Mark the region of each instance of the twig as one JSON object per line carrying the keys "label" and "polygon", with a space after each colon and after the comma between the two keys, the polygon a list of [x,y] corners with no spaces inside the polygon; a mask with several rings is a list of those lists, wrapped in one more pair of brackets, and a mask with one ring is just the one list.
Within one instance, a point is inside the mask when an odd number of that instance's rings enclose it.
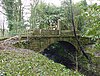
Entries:
{"label": "twig", "polygon": [[0,11],[2,14],[6,16],[7,14],[1,11]]}

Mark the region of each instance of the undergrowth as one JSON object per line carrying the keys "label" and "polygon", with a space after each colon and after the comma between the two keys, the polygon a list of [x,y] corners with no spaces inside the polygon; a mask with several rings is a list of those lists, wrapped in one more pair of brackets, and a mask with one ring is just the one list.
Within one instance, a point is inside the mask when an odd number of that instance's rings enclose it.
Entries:
{"label": "undergrowth", "polygon": [[19,51],[21,52],[17,51],[0,51],[0,76],[85,76],[79,73],[80,72],[73,71],[69,69],[68,69],[64,66],[60,64],[56,63],[55,63],[51,60],[47,60],[49,59],[44,56],[40,54],[32,52],[23,52]]}

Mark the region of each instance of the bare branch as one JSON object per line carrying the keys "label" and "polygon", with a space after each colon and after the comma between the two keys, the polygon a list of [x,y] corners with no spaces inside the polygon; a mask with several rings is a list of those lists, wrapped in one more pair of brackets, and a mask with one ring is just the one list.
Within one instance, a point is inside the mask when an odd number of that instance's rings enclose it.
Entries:
{"label": "bare branch", "polygon": [[7,14],[1,11],[0,12],[1,13],[6,16]]}
{"label": "bare branch", "polygon": [[88,59],[89,63],[92,63],[91,60],[85,52],[85,51],[80,42],[78,39],[76,32],[74,20],[73,8],[72,5],[72,0],[70,0],[70,4],[71,8],[70,6],[71,10],[70,8],[71,14],[71,16],[72,20],[71,18],[73,28],[74,34],[75,37],[77,42],[80,49],[81,52],[82,50],[83,55]]}

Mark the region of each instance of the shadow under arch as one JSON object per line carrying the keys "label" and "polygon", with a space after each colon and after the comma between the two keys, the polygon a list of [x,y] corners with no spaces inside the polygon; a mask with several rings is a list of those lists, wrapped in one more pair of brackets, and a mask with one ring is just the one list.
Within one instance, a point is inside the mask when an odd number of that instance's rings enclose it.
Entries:
{"label": "shadow under arch", "polygon": [[76,59],[76,54],[77,50],[74,45],[68,42],[64,41],[58,41],[56,42],[51,44],[41,52],[41,53],[47,57],[55,62],[60,63],[64,65],[68,68],[71,69],[75,69],[76,67],[76,61],[75,57]]}
{"label": "shadow under arch", "polygon": [[[86,65],[88,61],[85,60],[87,60],[83,55],[82,56],[80,52],[78,52],[78,51],[75,47],[74,45],[69,42],[63,41],[58,41],[58,42],[50,44],[50,45],[41,52],[41,54],[47,57],[55,62],[59,63],[66,66],[66,68],[72,69],[75,70],[76,68],[76,52],[78,57],[79,56],[81,55],[81,57],[77,59],[82,61],[78,61],[78,66],[77,67],[79,72],[87,76],[98,76],[98,74],[97,74],[91,70],[88,70],[88,67],[84,67],[83,65],[85,64]],[[83,61],[87,61],[85,63],[81,62]]]}
{"label": "shadow under arch", "polygon": [[58,41],[63,48],[68,51],[68,50],[72,52],[76,52],[77,50],[75,46],[71,43],[66,41]]}

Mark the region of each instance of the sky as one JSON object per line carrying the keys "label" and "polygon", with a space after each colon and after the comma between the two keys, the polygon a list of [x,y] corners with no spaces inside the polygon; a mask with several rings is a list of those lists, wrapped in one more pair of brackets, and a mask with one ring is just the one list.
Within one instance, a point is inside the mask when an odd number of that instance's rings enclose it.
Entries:
{"label": "sky", "polygon": [[[63,1],[61,0],[42,0],[47,3],[52,3],[56,5],[57,6],[61,5],[60,4],[60,1]],[[92,0],[92,3],[96,3],[97,2],[100,6],[100,0]],[[75,3],[82,1],[83,0],[71,0]],[[91,0],[86,0],[88,4],[91,4]]]}
{"label": "sky", "polygon": [[[57,6],[61,5],[60,4],[60,1],[63,1],[61,0],[42,0],[47,3],[52,3],[56,5]],[[75,3],[80,1],[82,0],[73,0],[74,2]]]}
{"label": "sky", "polygon": [[[60,6],[60,1],[62,1],[62,0],[41,0],[47,3],[53,4],[57,6]],[[2,25],[5,20],[5,25],[7,25],[7,23],[5,19],[6,19],[5,16],[2,13],[0,13],[0,29],[2,27]],[[26,9],[29,9],[29,7],[28,7],[30,5],[31,2],[30,1],[32,1],[32,0],[22,0],[23,3],[23,5]],[[27,10],[24,11],[24,14],[26,18],[30,16],[29,14],[26,13],[30,12]],[[97,2],[100,5],[100,0],[92,0],[92,3],[94,3]],[[74,3],[76,3],[82,0],[73,0]],[[91,0],[87,0],[87,2],[88,4],[91,4],[91,2],[90,2]],[[3,11],[2,8],[0,7],[0,11]],[[4,27],[7,29],[7,26]],[[26,14],[27,14],[27,15]]]}

